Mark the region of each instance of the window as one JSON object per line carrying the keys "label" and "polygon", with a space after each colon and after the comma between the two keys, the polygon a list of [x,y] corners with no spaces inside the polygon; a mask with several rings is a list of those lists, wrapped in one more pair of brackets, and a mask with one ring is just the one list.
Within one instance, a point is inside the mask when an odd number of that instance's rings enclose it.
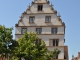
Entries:
{"label": "window", "polygon": [[64,38],[64,42],[65,44],[65,40]]}
{"label": "window", "polygon": [[53,39],[53,46],[58,46],[59,42],[59,40],[57,39]]}
{"label": "window", "polygon": [[59,46],[59,39],[50,39],[49,42],[49,46]]}
{"label": "window", "polygon": [[58,59],[58,55],[57,54],[56,59]]}
{"label": "window", "polygon": [[46,16],[45,21],[46,23],[51,22],[51,16]]}
{"label": "window", "polygon": [[64,59],[66,59],[66,56],[64,54]]}
{"label": "window", "polygon": [[58,55],[54,58],[57,59],[58,59]]}
{"label": "window", "polygon": [[57,34],[57,28],[52,28],[52,34]]}
{"label": "window", "polygon": [[29,23],[34,23],[34,21],[35,17],[30,17],[29,19]]}
{"label": "window", "polygon": [[38,11],[42,11],[43,7],[43,5],[38,5]]}
{"label": "window", "polygon": [[37,28],[36,30],[38,34],[41,34],[42,32],[42,28]]}
{"label": "window", "polygon": [[35,42],[36,45],[41,44],[41,39],[38,38]]}
{"label": "window", "polygon": [[21,33],[22,34],[24,34],[24,31],[27,31],[27,28],[22,28]]}

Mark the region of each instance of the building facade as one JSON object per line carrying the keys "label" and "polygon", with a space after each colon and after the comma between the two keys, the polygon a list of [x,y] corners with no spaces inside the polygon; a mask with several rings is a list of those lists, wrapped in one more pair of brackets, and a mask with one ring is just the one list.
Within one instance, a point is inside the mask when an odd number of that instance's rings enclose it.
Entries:
{"label": "building facade", "polygon": [[78,52],[78,56],[76,57],[72,56],[72,60],[80,60],[80,52]]}
{"label": "building facade", "polygon": [[23,36],[24,29],[25,30],[28,32],[36,32],[37,30],[38,34],[38,37],[43,40],[44,40],[44,41],[46,45],[49,50],[54,50],[54,48],[58,48],[61,52],[56,59],[59,59],[64,60],[64,59],[68,60],[68,47],[66,46],[64,46],[65,38],[65,23],[63,22],[62,21],[60,17],[60,15],[57,15],[57,11],[54,9],[52,3],[51,5],[49,0],[34,0],[33,2],[32,0],[31,6],[29,5],[26,11],[22,13],[21,17],[20,18],[20,19],[16,25],[15,23],[15,39],[17,40]]}

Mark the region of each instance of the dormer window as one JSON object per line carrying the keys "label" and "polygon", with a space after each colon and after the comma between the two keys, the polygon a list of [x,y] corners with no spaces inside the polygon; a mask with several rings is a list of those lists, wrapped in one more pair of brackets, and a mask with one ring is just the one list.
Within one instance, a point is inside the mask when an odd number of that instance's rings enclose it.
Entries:
{"label": "dormer window", "polygon": [[43,7],[43,5],[38,5],[38,11],[42,11]]}
{"label": "dormer window", "polygon": [[30,16],[29,19],[29,23],[34,23],[34,22],[35,17],[34,16]]}

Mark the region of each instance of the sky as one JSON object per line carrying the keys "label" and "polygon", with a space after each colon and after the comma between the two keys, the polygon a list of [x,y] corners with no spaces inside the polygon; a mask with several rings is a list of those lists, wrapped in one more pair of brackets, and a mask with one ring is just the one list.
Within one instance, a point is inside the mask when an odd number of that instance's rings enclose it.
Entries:
{"label": "sky", "polygon": [[[80,26],[79,28],[80,24],[80,0],[50,0],[54,6],[53,6],[55,10],[56,10],[60,13],[62,21],[65,22],[66,26],[66,30],[65,33],[66,31],[65,36],[65,45],[67,45],[68,46],[69,60],[71,60],[72,56],[72,55],[77,56],[77,55],[80,50]],[[14,27],[13,34],[14,36],[15,32],[15,24],[18,23],[19,17],[20,15],[21,17],[21,15],[25,10],[26,12],[27,6],[34,0],[0,0],[0,23],[1,25],[5,25],[7,27]]]}

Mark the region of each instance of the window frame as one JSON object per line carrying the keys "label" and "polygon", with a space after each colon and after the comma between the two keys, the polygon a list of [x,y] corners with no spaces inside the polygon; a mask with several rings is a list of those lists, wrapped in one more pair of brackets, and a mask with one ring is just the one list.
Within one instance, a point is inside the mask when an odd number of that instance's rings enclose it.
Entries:
{"label": "window frame", "polygon": [[[55,47],[59,46],[59,40],[60,39],[49,39],[49,46],[55,46]],[[56,42],[57,40],[58,42],[58,43]]]}
{"label": "window frame", "polygon": [[37,41],[38,43],[41,42],[42,39],[41,38],[37,38],[39,39],[35,41],[35,44],[37,44]]}
{"label": "window frame", "polygon": [[[36,16],[29,16],[29,23],[34,23],[35,17]],[[33,22],[30,21],[30,18],[34,18]]]}
{"label": "window frame", "polygon": [[21,34],[25,34],[23,33],[23,29],[26,29],[27,32],[27,28],[21,28]]}
{"label": "window frame", "polygon": [[[43,4],[38,4],[37,9],[37,11],[43,11]],[[40,6],[40,7],[39,8],[39,6]]]}
{"label": "window frame", "polygon": [[36,31],[37,33],[37,29],[41,29],[41,33],[39,34],[42,34],[42,28],[36,28]]}
{"label": "window frame", "polygon": [[64,59],[67,59],[65,55],[64,54]]}
{"label": "window frame", "polygon": [[59,59],[58,58],[59,53],[55,58],[55,59]]}
{"label": "window frame", "polygon": [[[52,27],[51,29],[51,34],[57,34],[58,30],[58,28],[56,27]],[[55,29],[56,29],[55,33],[52,32],[54,28]]]}
{"label": "window frame", "polygon": [[[59,40],[60,39],[53,39],[53,41],[55,41],[55,46],[59,46]],[[58,42],[58,43],[56,42],[57,40]],[[53,43],[54,46],[54,42]]]}
{"label": "window frame", "polygon": [[[51,16],[45,16],[45,23],[50,23],[51,21]],[[50,17],[50,21],[48,20],[47,22],[46,19],[48,17]]]}

